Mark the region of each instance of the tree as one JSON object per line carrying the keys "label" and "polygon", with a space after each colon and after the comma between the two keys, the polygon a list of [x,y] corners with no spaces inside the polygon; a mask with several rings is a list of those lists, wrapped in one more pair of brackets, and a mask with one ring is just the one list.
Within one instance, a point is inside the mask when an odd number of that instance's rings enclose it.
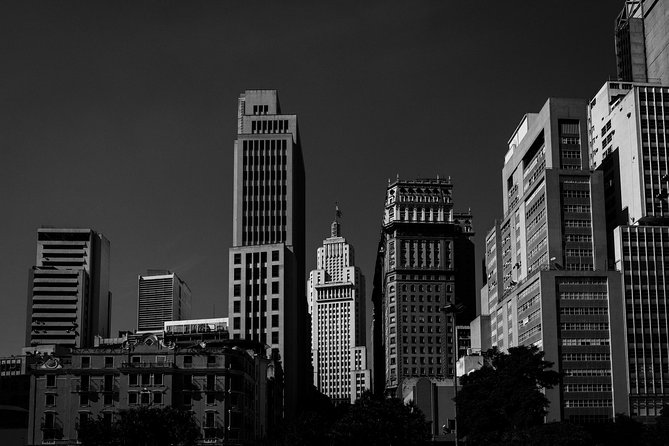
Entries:
{"label": "tree", "polygon": [[412,405],[406,405],[400,400],[396,398],[387,399],[376,397],[370,392],[365,392],[346,412],[333,426],[330,435],[334,446],[349,446],[355,444],[363,444],[369,446],[383,446],[398,445],[411,446],[424,445],[429,436],[429,429],[424,416],[418,408]]}
{"label": "tree", "polygon": [[111,427],[102,417],[88,422],[80,427],[79,434],[80,440],[84,446],[194,446],[200,437],[200,432],[191,413],[170,406],[162,408],[147,407],[143,406],[135,409],[121,410],[117,419]]}
{"label": "tree", "polygon": [[501,352],[494,348],[485,353],[485,360],[482,368],[461,379],[462,388],[456,399],[458,414],[458,436],[467,436],[471,443],[495,444],[506,432],[518,432],[542,424],[549,402],[540,389],[550,388],[559,383],[560,376],[558,372],[550,370],[553,364],[543,359],[543,354],[536,346],[522,346],[509,349],[508,354]]}

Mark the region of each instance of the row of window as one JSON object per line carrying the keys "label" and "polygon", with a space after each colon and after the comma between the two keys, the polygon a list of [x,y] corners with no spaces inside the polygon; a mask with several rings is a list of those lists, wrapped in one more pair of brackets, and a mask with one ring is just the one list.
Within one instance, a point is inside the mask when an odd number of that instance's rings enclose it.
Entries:
{"label": "row of window", "polygon": [[609,392],[613,389],[611,384],[567,384],[563,386],[565,392]]}
{"label": "row of window", "polygon": [[562,353],[562,361],[610,361],[610,353]]}

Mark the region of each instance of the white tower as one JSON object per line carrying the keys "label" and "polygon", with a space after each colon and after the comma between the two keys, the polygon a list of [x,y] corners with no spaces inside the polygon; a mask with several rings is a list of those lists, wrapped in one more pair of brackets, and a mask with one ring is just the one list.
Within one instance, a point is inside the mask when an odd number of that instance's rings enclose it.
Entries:
{"label": "white tower", "polygon": [[339,218],[341,214],[337,207],[335,219],[331,226],[331,234],[317,251],[317,269],[311,271],[307,285],[309,312],[311,316],[312,338],[312,360],[314,375],[314,385],[335,402],[354,401],[366,389],[370,387],[369,371],[366,366],[365,329],[365,319],[364,278],[358,267],[354,266],[354,251],[352,246],[341,236]]}

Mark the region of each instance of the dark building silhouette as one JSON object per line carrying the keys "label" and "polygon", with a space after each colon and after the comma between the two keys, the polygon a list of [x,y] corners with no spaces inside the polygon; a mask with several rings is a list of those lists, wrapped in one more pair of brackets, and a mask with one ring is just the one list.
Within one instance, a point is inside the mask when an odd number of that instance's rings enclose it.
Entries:
{"label": "dark building silhouette", "polygon": [[111,293],[109,289],[109,269],[110,243],[104,236],[90,229],[52,228],[39,228],[37,234],[37,252],[36,263],[29,273],[26,346],[48,345],[52,344],[75,347],[93,346],[94,336],[109,336],[111,313]]}
{"label": "dark building silhouette", "polygon": [[375,392],[405,396],[409,380],[422,377],[441,379],[453,375],[454,329],[451,318],[442,312],[442,307],[451,304],[463,304],[462,312],[457,315],[457,323],[468,324],[476,313],[476,302],[474,276],[474,247],[470,239],[473,235],[470,213],[457,214],[453,210],[451,180],[437,179],[399,180],[389,184],[386,193],[381,240],[379,244],[372,297],[374,308],[374,380]]}

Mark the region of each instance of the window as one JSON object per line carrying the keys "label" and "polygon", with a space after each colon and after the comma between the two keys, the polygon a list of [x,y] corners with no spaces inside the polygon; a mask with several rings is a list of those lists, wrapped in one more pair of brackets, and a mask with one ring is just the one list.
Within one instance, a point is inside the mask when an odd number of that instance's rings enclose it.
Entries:
{"label": "window", "polygon": [[[240,319],[239,317],[235,317],[234,319],[233,317],[233,329],[239,330],[240,328]],[[192,361],[192,358],[191,359]]]}
{"label": "window", "polygon": [[47,428],[53,428],[55,423],[55,414],[52,412],[48,412],[44,414],[44,427]]}
{"label": "window", "polygon": [[278,250],[274,250],[273,252],[272,250],[272,256],[271,254],[272,261],[279,261],[279,252]]}
{"label": "window", "polygon": [[142,392],[141,395],[140,400],[141,398],[141,404],[149,404],[150,402],[150,396],[151,396],[149,392]]}
{"label": "window", "polygon": [[129,392],[128,396],[128,400],[130,405],[136,405],[138,402],[138,393],[136,392]]}
{"label": "window", "polygon": [[275,327],[279,327],[279,316],[275,314],[276,315],[272,315],[271,321],[273,329]]}
{"label": "window", "polygon": [[279,277],[279,265],[272,265],[272,277]]}
{"label": "window", "polygon": [[80,412],[79,415],[79,426],[81,427],[86,426],[86,425],[89,421],[89,413],[85,412]]}
{"label": "window", "polygon": [[277,311],[275,310],[279,310],[279,299],[277,298],[273,298],[272,301],[271,305],[271,309]]}
{"label": "window", "polygon": [[114,364],[113,357],[105,357],[105,368],[113,368]]}
{"label": "window", "polygon": [[241,302],[239,301],[233,301],[233,312],[237,313],[241,312]]}
{"label": "window", "polygon": [[163,374],[159,373],[155,373],[154,376],[154,385],[158,386],[163,384]]}
{"label": "window", "polygon": [[128,375],[129,382],[129,386],[137,386],[138,384],[138,375],[133,373],[132,373]]}
{"label": "window", "polygon": [[56,387],[56,375],[46,375],[46,387],[47,387],[51,388]]}
{"label": "window", "polygon": [[153,395],[153,403],[156,404],[162,404],[163,398],[162,400],[162,396],[163,396],[161,392],[154,392]]}
{"label": "window", "polygon": [[91,362],[91,358],[89,357],[81,357],[81,368],[90,368]]}
{"label": "window", "polygon": [[81,393],[80,396],[80,405],[83,406],[88,406],[89,404],[89,402],[88,393]]}
{"label": "window", "polygon": [[233,259],[235,265],[241,264],[241,254],[239,253],[235,253],[233,257],[234,261]]}
{"label": "window", "polygon": [[271,292],[274,294],[278,294],[279,292],[279,282],[272,282],[271,287]]}
{"label": "window", "polygon": [[113,391],[113,375],[105,375],[104,378],[104,391],[110,392],[108,391]]}
{"label": "window", "polygon": [[45,405],[48,406],[55,406],[56,404],[56,395],[54,394],[48,393],[50,394],[46,394],[45,399]]}
{"label": "window", "polygon": [[236,280],[241,280],[241,268],[234,268],[233,273],[233,279]]}
{"label": "window", "polygon": [[233,287],[233,296],[237,297],[241,296],[241,285],[239,284],[234,284]]}
{"label": "window", "polygon": [[272,340],[272,344],[278,344],[279,342],[279,334],[277,331],[273,331],[271,335]]}
{"label": "window", "polygon": [[150,385],[151,382],[149,373],[143,373],[141,376],[141,382],[143,386],[147,386]]}
{"label": "window", "polygon": [[105,406],[109,406],[113,405],[113,394],[109,393],[105,393],[103,397],[103,403]]}
{"label": "window", "polygon": [[80,390],[83,391],[88,391],[89,389],[90,380],[90,376],[88,375],[82,375],[80,379]]}

